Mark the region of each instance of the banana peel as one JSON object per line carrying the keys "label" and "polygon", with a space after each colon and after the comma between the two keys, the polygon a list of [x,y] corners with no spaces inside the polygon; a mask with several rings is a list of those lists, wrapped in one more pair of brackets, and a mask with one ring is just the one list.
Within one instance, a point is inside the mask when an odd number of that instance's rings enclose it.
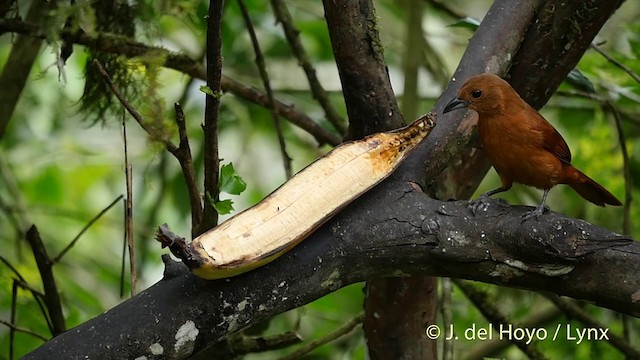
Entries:
{"label": "banana peel", "polygon": [[409,125],[393,131],[374,134],[361,140],[343,143],[299,172],[256,205],[237,214],[218,226],[197,237],[189,244],[183,239],[170,232],[166,226],[161,226],[156,237],[163,247],[167,247],[188,266],[195,275],[205,279],[216,279],[236,276],[268,263],[282,255],[298,244],[316,229],[334,216],[337,212],[390,175],[406,157],[430,132],[435,125],[435,114],[431,113],[423,116]]}

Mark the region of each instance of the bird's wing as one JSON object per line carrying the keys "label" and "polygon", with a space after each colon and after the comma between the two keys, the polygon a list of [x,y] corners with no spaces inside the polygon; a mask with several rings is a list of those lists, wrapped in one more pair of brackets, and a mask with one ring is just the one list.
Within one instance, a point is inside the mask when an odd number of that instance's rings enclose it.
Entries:
{"label": "bird's wing", "polygon": [[571,153],[567,144],[559,132],[536,111],[535,114],[539,119],[538,123],[542,136],[543,148],[557,156],[562,162],[571,163]]}

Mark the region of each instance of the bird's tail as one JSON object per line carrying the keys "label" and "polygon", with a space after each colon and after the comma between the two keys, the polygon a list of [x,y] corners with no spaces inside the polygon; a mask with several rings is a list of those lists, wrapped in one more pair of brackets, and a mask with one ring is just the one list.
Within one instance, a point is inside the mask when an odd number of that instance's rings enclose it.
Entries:
{"label": "bird's tail", "polygon": [[567,165],[571,168],[564,173],[568,176],[565,183],[571,187],[580,195],[587,200],[599,206],[605,206],[605,204],[620,206],[622,204],[615,196],[595,181],[571,165]]}

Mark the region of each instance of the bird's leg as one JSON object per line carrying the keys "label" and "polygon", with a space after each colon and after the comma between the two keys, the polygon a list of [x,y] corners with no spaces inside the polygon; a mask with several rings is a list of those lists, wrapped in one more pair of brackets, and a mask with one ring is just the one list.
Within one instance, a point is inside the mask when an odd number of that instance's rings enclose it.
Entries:
{"label": "bird's leg", "polygon": [[539,216],[543,215],[544,213],[547,209],[545,205],[546,199],[550,189],[544,189],[544,191],[541,204],[535,209],[531,211],[526,213],[522,216],[522,220],[521,223],[523,223],[527,220],[531,218],[536,218],[534,219],[538,220]]}
{"label": "bird's leg", "polygon": [[487,206],[490,199],[489,197],[498,193],[505,192],[511,188],[510,184],[506,185],[502,184],[504,185],[500,187],[486,192],[480,195],[479,199],[471,200],[469,203],[468,207],[474,215],[475,215],[478,210],[482,209],[486,209]]}

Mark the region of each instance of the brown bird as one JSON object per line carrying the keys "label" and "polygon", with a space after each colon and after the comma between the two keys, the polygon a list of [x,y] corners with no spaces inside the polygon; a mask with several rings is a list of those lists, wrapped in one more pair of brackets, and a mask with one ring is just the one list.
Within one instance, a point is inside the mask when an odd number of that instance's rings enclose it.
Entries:
{"label": "brown bird", "polygon": [[458,92],[457,97],[451,100],[442,113],[461,108],[470,108],[479,114],[478,128],[481,141],[485,151],[501,180],[502,186],[481,195],[480,200],[471,203],[474,212],[487,201],[489,196],[509,190],[514,182],[536,187],[544,190],[541,205],[526,215],[523,220],[533,217],[537,218],[544,213],[546,198],[551,188],[558,184],[567,184],[585,199],[599,206],[607,204],[619,206],[621,202],[602,186],[571,165],[571,153],[565,141],[555,128],[549,123],[533,108],[523,100],[508,82],[493,74],[481,74],[468,78]]}

